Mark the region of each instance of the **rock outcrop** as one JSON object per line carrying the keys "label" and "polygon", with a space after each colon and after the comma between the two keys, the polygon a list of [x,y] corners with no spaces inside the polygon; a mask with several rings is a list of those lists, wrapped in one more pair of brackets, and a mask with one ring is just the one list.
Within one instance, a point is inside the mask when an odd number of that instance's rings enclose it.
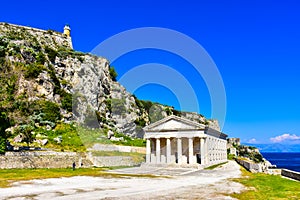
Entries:
{"label": "rock outcrop", "polygon": [[7,118],[11,125],[28,123],[28,118],[38,113],[45,113],[45,120],[54,122],[58,120],[68,123],[74,121],[92,127],[98,127],[116,132],[120,132],[133,137],[143,137],[143,132],[142,127],[150,123],[172,114],[177,115],[211,126],[216,129],[220,129],[216,120],[208,120],[202,115],[195,113],[181,112],[177,111],[172,107],[146,101],[139,100],[133,95],[126,91],[124,87],[115,81],[110,69],[110,62],[106,59],[85,53],[74,51],[72,48],[71,38],[61,33],[52,30],[47,31],[4,23],[0,23],[0,79],[1,92],[0,90],[1,111],[7,112]]}

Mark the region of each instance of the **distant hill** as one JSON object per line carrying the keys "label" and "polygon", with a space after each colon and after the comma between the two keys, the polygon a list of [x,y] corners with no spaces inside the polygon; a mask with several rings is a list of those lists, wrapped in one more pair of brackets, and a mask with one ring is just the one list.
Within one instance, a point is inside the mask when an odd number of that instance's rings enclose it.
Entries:
{"label": "distant hill", "polygon": [[243,143],[245,145],[254,146],[258,148],[261,152],[300,152],[300,145],[298,144],[283,144],[279,143],[263,144],[259,144]]}

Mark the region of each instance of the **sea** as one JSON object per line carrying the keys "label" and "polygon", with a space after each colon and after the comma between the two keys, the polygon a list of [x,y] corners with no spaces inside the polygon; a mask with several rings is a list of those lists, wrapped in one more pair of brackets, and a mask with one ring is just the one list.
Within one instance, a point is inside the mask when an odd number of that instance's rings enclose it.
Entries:
{"label": "sea", "polygon": [[276,152],[261,152],[261,153],[265,159],[266,159],[272,164],[277,166],[277,168],[283,168],[288,169],[294,171],[300,172],[300,152],[298,153],[288,153],[284,152],[280,153]]}

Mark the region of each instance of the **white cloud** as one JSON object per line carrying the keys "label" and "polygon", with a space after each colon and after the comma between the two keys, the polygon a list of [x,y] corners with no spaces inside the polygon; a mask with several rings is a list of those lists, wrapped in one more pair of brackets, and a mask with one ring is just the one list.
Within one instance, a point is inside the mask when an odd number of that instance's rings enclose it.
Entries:
{"label": "white cloud", "polygon": [[249,140],[248,139],[248,143],[257,143],[257,140],[254,138],[253,138]]}
{"label": "white cloud", "polygon": [[289,141],[300,140],[300,136],[298,136],[294,134],[286,134],[288,133],[284,134],[271,138],[270,139],[272,142],[277,143],[285,141]]}

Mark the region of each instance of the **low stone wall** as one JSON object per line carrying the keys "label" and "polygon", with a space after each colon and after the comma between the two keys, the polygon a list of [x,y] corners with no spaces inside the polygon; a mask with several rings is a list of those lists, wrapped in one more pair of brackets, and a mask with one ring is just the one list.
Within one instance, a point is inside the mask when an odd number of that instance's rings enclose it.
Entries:
{"label": "low stone wall", "polygon": [[272,168],[267,170],[267,174],[276,175],[281,175],[281,173],[282,169],[278,168]]}
{"label": "low stone wall", "polygon": [[286,177],[294,179],[300,181],[300,173],[298,172],[297,172],[290,170],[286,169],[282,169],[281,171],[281,175]]}
{"label": "low stone wall", "polygon": [[248,171],[253,172],[261,172],[263,171],[261,165],[258,163],[252,163],[252,162],[240,159],[237,158],[236,161],[241,165],[247,169]]}
{"label": "low stone wall", "polygon": [[72,163],[75,162],[77,167],[89,167],[93,165],[86,157],[85,153],[67,152],[63,152],[41,151],[36,151],[34,152],[6,152],[5,155],[0,156],[0,169],[26,168],[65,168],[72,167]]}
{"label": "low stone wall", "polygon": [[113,145],[100,144],[96,144],[89,150],[96,151],[111,151],[128,152],[133,152],[146,154],[146,148],[144,147],[137,147],[129,146]]}
{"label": "low stone wall", "polygon": [[104,167],[121,166],[136,166],[141,164],[142,163],[135,162],[132,157],[128,156],[93,156],[92,161],[94,165],[95,166],[100,167]]}

